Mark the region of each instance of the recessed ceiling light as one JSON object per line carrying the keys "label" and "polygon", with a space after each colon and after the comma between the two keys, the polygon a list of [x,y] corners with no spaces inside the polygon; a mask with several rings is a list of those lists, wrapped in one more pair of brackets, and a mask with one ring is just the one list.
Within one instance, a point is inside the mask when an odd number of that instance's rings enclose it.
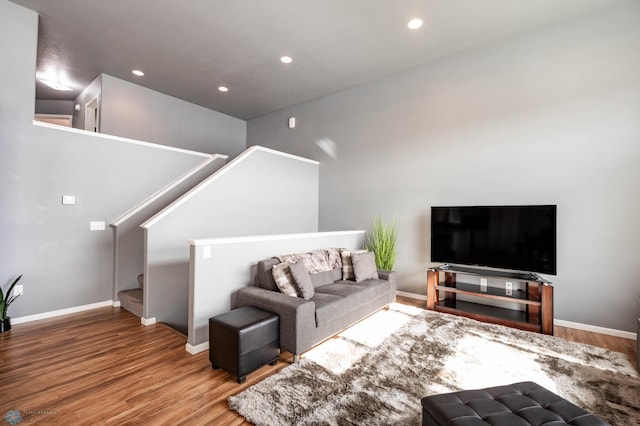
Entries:
{"label": "recessed ceiling light", "polygon": [[420,28],[423,24],[423,22],[422,20],[418,18],[415,18],[408,22],[408,28],[413,30],[416,29]]}
{"label": "recessed ceiling light", "polygon": [[221,92],[228,92],[229,90],[228,88],[224,86],[220,86],[219,88],[218,86],[218,90]]}
{"label": "recessed ceiling light", "polygon": [[143,76],[145,75],[143,71],[135,69],[131,71],[133,72],[132,73],[137,76]]}
{"label": "recessed ceiling light", "polygon": [[291,57],[287,56],[282,56],[280,59],[282,63],[288,64],[292,62],[294,60]]}

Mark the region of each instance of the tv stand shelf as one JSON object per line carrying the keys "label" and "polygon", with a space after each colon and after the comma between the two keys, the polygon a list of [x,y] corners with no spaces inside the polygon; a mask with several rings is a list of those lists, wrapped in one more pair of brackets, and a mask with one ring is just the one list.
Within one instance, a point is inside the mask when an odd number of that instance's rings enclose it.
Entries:
{"label": "tv stand shelf", "polygon": [[[440,267],[428,269],[427,309],[464,316],[481,321],[500,324],[525,330],[546,334],[553,335],[553,287],[551,283],[534,274],[506,272],[478,269],[473,268],[444,265]],[[464,275],[503,278],[525,282],[525,290],[513,290],[513,295],[507,295],[504,289],[488,286],[484,292],[480,285],[461,282],[457,281],[457,274]],[[524,306],[524,310],[492,306],[487,304],[458,300],[456,295],[472,296],[478,299],[485,299],[512,303]],[[439,272],[444,272],[445,276],[444,284],[439,282]],[[441,292],[445,294],[441,300],[440,296]]]}

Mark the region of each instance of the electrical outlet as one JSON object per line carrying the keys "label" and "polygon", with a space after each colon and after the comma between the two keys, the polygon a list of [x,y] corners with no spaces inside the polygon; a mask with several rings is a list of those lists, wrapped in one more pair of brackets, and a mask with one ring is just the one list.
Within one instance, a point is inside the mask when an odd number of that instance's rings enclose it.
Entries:
{"label": "electrical outlet", "polygon": [[90,224],[90,231],[104,231],[105,229],[105,222],[101,221],[91,221]]}
{"label": "electrical outlet", "polygon": [[13,296],[16,297],[23,294],[23,285],[15,285],[14,289],[13,290]]}
{"label": "electrical outlet", "polygon": [[480,288],[481,292],[487,292],[487,279],[485,278],[481,278],[480,281]]}
{"label": "electrical outlet", "polygon": [[76,201],[75,196],[71,195],[63,195],[62,198],[62,204],[65,205],[75,205],[76,203]]}
{"label": "electrical outlet", "polygon": [[212,253],[211,252],[211,246],[204,246],[203,251],[203,259],[206,259],[211,258]]}
{"label": "electrical outlet", "polygon": [[513,289],[513,285],[512,282],[506,282],[506,295],[511,296],[512,294]]}

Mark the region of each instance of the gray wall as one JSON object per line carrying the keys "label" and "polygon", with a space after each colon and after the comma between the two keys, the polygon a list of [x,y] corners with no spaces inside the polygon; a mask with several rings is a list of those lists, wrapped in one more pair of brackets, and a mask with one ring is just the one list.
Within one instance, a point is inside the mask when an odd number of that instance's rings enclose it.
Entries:
{"label": "gray wall", "polygon": [[[110,140],[100,135],[87,134],[61,128],[33,125],[38,18],[35,13],[7,1],[0,0],[0,53],[3,59],[0,82],[0,202],[0,283],[3,287],[18,274],[23,274],[24,294],[10,307],[10,315],[15,318],[111,300],[112,286],[112,234],[108,231],[89,231],[89,221],[103,221],[107,224],[141,200],[164,186],[203,160],[199,155]],[[62,195],[76,195],[76,205],[70,206],[60,204]],[[142,167],[150,162],[155,167]]]}
{"label": "gray wall", "polygon": [[[254,282],[255,274],[255,266],[257,262],[280,254],[299,253],[329,247],[339,247],[353,250],[363,248],[364,244],[364,231],[346,231],[306,234],[300,234],[190,241],[189,320],[187,344],[195,346],[208,342],[208,318],[230,311],[231,296],[235,291]],[[202,255],[206,246],[211,252],[210,257],[206,258]]]}
{"label": "gray wall", "polygon": [[153,200],[146,200],[132,210],[116,220],[112,223],[115,249],[114,262],[114,273],[113,300],[118,300],[117,292],[122,290],[136,288],[138,287],[137,276],[144,272],[144,230],[139,226],[145,221],[163,209],[221,168],[226,164],[226,157],[215,154],[206,162],[198,165],[196,170],[191,171],[186,175],[180,178],[180,182],[169,188],[163,188],[162,194],[154,194]]}
{"label": "gray wall", "polygon": [[74,111],[74,101],[54,100],[36,100],[35,107],[35,114],[45,114],[68,115],[73,115]]}
{"label": "gray wall", "polygon": [[[85,126],[85,105],[97,96],[101,95],[102,89],[102,75],[98,75],[88,86],[84,88],[82,92],[78,95],[74,101],[74,108],[76,103],[80,106],[79,111],[73,110],[73,127],[84,130]],[[101,117],[99,117],[98,129],[100,131]],[[102,99],[98,97],[98,104],[100,105]],[[101,106],[97,114],[101,115]]]}
{"label": "gray wall", "polygon": [[[633,332],[640,312],[640,232],[637,223],[640,212],[640,118],[640,1],[627,3],[514,38],[460,53],[372,83],[348,90],[249,121],[247,144],[258,144],[320,160],[320,230],[369,228],[375,214],[399,219],[398,290],[424,295],[426,291],[426,268],[429,264],[430,212],[431,205],[520,204],[552,203],[558,205],[558,275],[549,277],[555,284],[555,318]],[[327,136],[337,144],[337,159],[325,155],[313,141]],[[297,116],[297,128],[290,131],[286,126],[288,116]]]}
{"label": "gray wall", "polygon": [[141,140],[208,153],[215,153],[227,155],[233,158],[246,149],[246,122],[242,120],[130,83],[102,73],[101,132],[108,134]]}
{"label": "gray wall", "polygon": [[231,162],[209,179],[145,224],[145,248],[146,252],[144,318],[154,318],[186,333],[188,316],[189,251],[187,239],[312,232],[317,232],[319,172],[317,163],[254,146]]}

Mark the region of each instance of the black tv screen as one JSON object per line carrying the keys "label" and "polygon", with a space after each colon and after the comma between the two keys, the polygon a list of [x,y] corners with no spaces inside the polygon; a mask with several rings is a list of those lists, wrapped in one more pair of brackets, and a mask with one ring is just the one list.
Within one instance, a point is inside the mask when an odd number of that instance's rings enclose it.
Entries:
{"label": "black tv screen", "polygon": [[431,207],[431,262],[480,266],[556,275],[556,205],[533,205],[529,206],[477,206]]}

